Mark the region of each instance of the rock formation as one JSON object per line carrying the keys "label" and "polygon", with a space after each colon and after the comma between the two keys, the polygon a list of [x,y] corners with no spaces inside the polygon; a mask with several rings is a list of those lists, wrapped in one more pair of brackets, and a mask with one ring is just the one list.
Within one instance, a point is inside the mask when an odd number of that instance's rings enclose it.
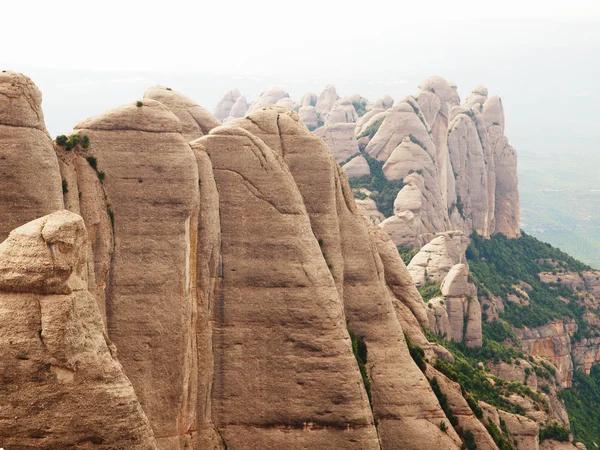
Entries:
{"label": "rock formation", "polygon": [[209,133],[213,129],[221,124],[212,114],[202,107],[183,95],[170,89],[171,88],[157,86],[146,91],[144,98],[155,100],[168,108],[172,113],[176,115],[181,124],[183,136],[188,142]]}
{"label": "rock formation", "polygon": [[357,156],[342,166],[342,168],[349,179],[355,177],[359,177],[371,174],[370,173],[370,168],[368,163],[363,156]]}
{"label": "rock formation", "polygon": [[116,349],[104,332],[104,326],[93,294],[87,290],[88,264],[87,232],[81,216],[62,210],[28,223],[14,230],[0,246],[0,346],[1,407],[0,444],[7,449],[90,448],[106,449],[123,448],[144,450],[156,448],[153,432],[132,387],[116,357]]}
{"label": "rock formation", "polygon": [[214,115],[216,119],[222,122],[228,117],[229,117],[233,107],[242,96],[238,89],[234,89],[234,90],[227,92],[222,98],[217,105],[215,109]]}
{"label": "rock formation", "polygon": [[318,136],[322,137],[329,146],[334,157],[335,161],[339,163],[346,160],[359,152],[358,142],[357,141],[354,134],[354,123],[338,123],[340,124],[328,125],[317,129],[315,133]]}
{"label": "rock formation", "polygon": [[24,75],[11,72],[0,72],[0,217],[0,241],[5,239],[11,230],[41,216],[60,209],[64,206],[57,160],[53,150],[52,142],[46,130],[41,104],[41,93],[32,81]]}
{"label": "rock formation", "polygon": [[[395,108],[389,96],[372,103],[358,94],[340,99],[333,85],[296,103],[282,88],[268,88],[250,108],[237,90],[229,92],[217,106],[217,119],[186,97],[167,88],[150,88],[143,99],[78,123],[73,132],[52,144],[43,126],[38,89],[22,75],[1,74],[0,87],[0,154],[7,170],[20,174],[5,182],[0,209],[9,218],[4,233],[38,216],[45,216],[15,230],[0,248],[0,335],[0,370],[9,402],[0,408],[0,445],[9,448],[153,448],[165,450],[247,448],[459,449],[472,435],[479,448],[498,449],[472,399],[436,364],[461,362],[427,333],[433,332],[474,348],[482,345],[481,308],[464,259],[467,236],[474,230],[488,236],[501,229],[518,236],[518,197],[504,185],[517,171],[507,152],[501,103],[478,86],[461,108],[455,87],[438,77],[425,81],[418,96],[405,98]],[[568,365],[555,341],[568,338],[575,330],[552,331],[523,329],[522,342],[530,354],[547,356],[567,375]],[[557,383],[550,383],[546,413],[536,403],[512,394],[507,401],[522,408],[539,423],[550,417],[568,425],[556,394]],[[383,221],[380,192],[350,187],[348,178],[370,176],[380,184],[398,182],[393,216]],[[425,303],[417,288],[437,283],[441,294]],[[397,246],[422,247],[406,268]],[[592,272],[574,281],[582,289],[599,287]],[[42,173],[43,191],[31,182],[28,164]],[[581,349],[583,365],[595,363],[592,345]],[[513,440],[528,434],[515,426],[509,430]],[[18,159],[15,149],[29,145],[32,151]],[[498,366],[491,369],[510,378],[514,371]],[[450,424],[449,406],[459,420],[456,429]]]}

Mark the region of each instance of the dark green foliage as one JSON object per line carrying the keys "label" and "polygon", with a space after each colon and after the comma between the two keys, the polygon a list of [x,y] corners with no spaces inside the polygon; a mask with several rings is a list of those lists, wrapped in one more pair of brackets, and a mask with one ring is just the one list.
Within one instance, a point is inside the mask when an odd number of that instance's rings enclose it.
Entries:
{"label": "dark green foliage", "polygon": [[478,419],[482,419],[483,417],[483,410],[479,406],[477,401],[473,399],[473,397],[467,393],[466,392],[464,396],[469,406],[475,415]]}
{"label": "dark green foliage", "polygon": [[384,120],[384,117],[381,118],[376,120],[367,127],[364,132],[357,136],[357,139],[360,139],[364,137],[369,137],[370,140],[377,132]]}
{"label": "dark green foliage", "polygon": [[408,135],[408,136],[411,142],[419,146],[424,150],[426,151],[427,149],[423,143],[414,136],[411,134]]}
{"label": "dark green foliage", "polygon": [[547,409],[546,401],[541,395],[520,383],[516,382],[507,382],[499,378],[494,378],[495,384],[491,383],[486,372],[476,365],[480,362],[485,362],[489,360],[503,361],[510,361],[514,359],[524,357],[523,353],[490,340],[484,337],[482,349],[468,348],[462,343],[456,343],[443,340],[429,332],[425,332],[429,342],[435,342],[447,348],[455,356],[455,362],[451,363],[443,360],[437,360],[434,367],[449,378],[459,383],[463,391],[471,395],[474,401],[482,400],[500,409],[510,412],[524,415],[525,411],[522,407],[510,403],[505,397],[513,393],[528,397],[539,405],[540,409]]}
{"label": "dark green foliage", "polygon": [[62,147],[65,147],[67,144],[69,139],[68,138],[66,135],[60,135],[56,137],[56,144]]}
{"label": "dark green foliage", "polygon": [[408,337],[405,332],[404,336],[411,356],[414,361],[423,373],[426,369],[425,355],[424,351],[420,346],[412,344],[409,337]]}
{"label": "dark green foliage", "polygon": [[364,192],[357,190],[356,189],[353,193],[355,199],[363,200],[367,198],[367,196]]}
{"label": "dark green foliage", "polygon": [[446,430],[447,432],[448,427],[445,421],[441,420],[439,425],[440,429],[445,432]]}
{"label": "dark green foliage", "polygon": [[471,450],[475,450],[477,449],[477,445],[473,434],[470,430],[466,430],[465,432],[459,433],[463,439],[464,444],[461,447],[461,449]]}
{"label": "dark green foliage", "polygon": [[385,161],[380,161],[371,157],[368,154],[360,153],[368,162],[370,169],[370,175],[366,175],[358,178],[352,178],[348,181],[353,189],[365,188],[372,192],[371,197],[376,203],[379,211],[386,217],[393,215],[393,204],[398,193],[404,185],[402,180],[398,180],[390,181],[385,178],[382,168]]}
{"label": "dark green foliage", "polygon": [[65,194],[69,192],[68,188],[68,184],[67,180],[62,179],[62,190],[63,194]]}
{"label": "dark green foliage", "polygon": [[482,322],[482,328],[483,336],[491,340],[498,342],[503,342],[507,340],[511,341],[516,342],[516,337],[512,328],[510,325],[500,320],[495,320],[489,323],[487,322]]}
{"label": "dark green foliage", "polygon": [[368,353],[367,346],[362,337],[358,337],[353,334],[352,331],[348,330],[351,339],[353,352],[358,364],[370,405],[372,410],[371,381],[369,377],[366,366]]}
{"label": "dark green foliage", "polygon": [[143,105],[142,101],[137,101],[136,104],[137,107],[142,107]]}
{"label": "dark green foliage", "polygon": [[[539,264],[538,260],[554,259],[560,261],[566,269],[576,272],[590,269],[589,267],[555,248],[524,233],[517,239],[509,239],[499,233],[490,239],[485,239],[474,233],[466,254],[470,268],[470,277],[477,286],[482,297],[492,294],[506,300],[508,294],[521,295],[513,286],[521,280],[532,286],[533,290],[528,293],[531,305],[525,306],[506,302],[505,311],[501,316],[505,321],[518,328],[525,327],[538,327],[553,319],[568,317],[574,318],[582,329],[592,332],[581,320],[585,308],[578,303],[576,294],[567,287],[554,283],[542,283],[539,278],[539,273],[553,267],[546,264]],[[570,303],[565,303],[560,297],[568,299]]]}
{"label": "dark green foliage", "polygon": [[398,251],[402,259],[406,265],[408,265],[414,256],[419,252],[419,248],[413,249],[401,246],[397,246]]}
{"label": "dark green foliage", "polygon": [[71,151],[79,145],[81,144],[81,147],[86,148],[89,146],[89,136],[72,135],[68,136],[62,135],[58,135],[55,141],[57,145],[63,148],[67,151]]}
{"label": "dark green foliage", "polygon": [[438,399],[439,403],[451,424],[452,426],[456,427],[458,424],[458,418],[454,414],[448,403],[447,396],[442,393],[439,383],[435,376],[430,382],[430,384],[434,393]]}
{"label": "dark green foliage", "polygon": [[359,102],[354,102],[352,103],[359,117],[361,117],[367,112],[364,104],[363,104]]}
{"label": "dark green foliage", "polygon": [[439,282],[435,283],[429,282],[420,287],[417,288],[422,297],[425,302],[427,302],[433,298],[441,296],[441,283]]}
{"label": "dark green foliage", "polygon": [[569,441],[569,429],[563,427],[556,423],[555,423],[545,428],[540,429],[539,436],[540,443],[541,442],[547,439],[550,439],[558,441],[567,442]]}
{"label": "dark green foliage", "polygon": [[97,158],[96,158],[92,156],[88,156],[86,159],[91,167],[96,171],[98,171],[97,164]]}
{"label": "dark green foliage", "polygon": [[489,433],[492,438],[499,448],[501,450],[515,450],[515,448],[508,438],[498,428],[494,422],[488,419],[487,423],[485,426]]}
{"label": "dark green foliage", "polygon": [[106,208],[107,209],[107,213],[109,217],[111,224],[112,229],[114,234],[115,219],[114,214],[109,204]]}
{"label": "dark green foliage", "polygon": [[575,371],[573,375],[573,387],[560,392],[560,398],[564,401],[566,405],[571,426],[571,430],[576,440],[583,442],[589,448],[595,448],[592,442],[600,443],[600,408],[597,406],[600,405],[600,366],[594,366],[591,371],[589,376],[580,371]]}

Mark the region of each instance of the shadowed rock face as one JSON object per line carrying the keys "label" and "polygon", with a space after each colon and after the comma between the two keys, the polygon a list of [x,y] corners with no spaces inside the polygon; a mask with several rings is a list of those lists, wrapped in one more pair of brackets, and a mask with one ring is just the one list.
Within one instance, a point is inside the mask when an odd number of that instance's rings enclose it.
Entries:
{"label": "shadowed rock face", "polygon": [[212,162],[220,202],[222,247],[222,266],[215,297],[215,328],[214,332],[215,366],[213,393],[213,417],[226,442],[236,448],[319,447],[326,443],[339,448],[377,448],[377,438],[366,394],[357,370],[344,320],[344,313],[335,284],[313,233],[303,201],[289,170],[281,158],[261,140],[239,127],[230,126],[218,129],[198,142],[203,145]]}
{"label": "shadowed rock face", "polygon": [[81,122],[75,130],[89,137],[88,154],[96,159],[96,169],[101,176],[107,207],[113,216],[114,248],[110,250],[111,271],[106,290],[107,332],[119,350],[119,357],[151,422],[160,448],[176,448],[193,423],[195,415],[197,367],[195,341],[196,300],[195,295],[196,246],[199,201],[197,164],[193,153],[181,132],[181,121],[163,105],[153,100],[146,99]]}
{"label": "shadowed rock face", "polygon": [[116,350],[104,333],[102,320],[94,297],[87,289],[87,234],[82,217],[64,210],[33,221],[11,232],[9,238],[0,245],[0,375],[0,395],[3,400],[0,406],[0,445],[6,448],[40,449],[69,447],[106,449],[123,448],[144,450],[156,448],[152,430],[131,385],[115,356]]}
{"label": "shadowed rock face", "polygon": [[56,156],[53,150],[52,142],[46,130],[41,106],[42,94],[32,81],[24,75],[11,72],[0,72],[0,218],[0,240],[5,240],[11,230],[39,217],[63,208],[60,173]]}

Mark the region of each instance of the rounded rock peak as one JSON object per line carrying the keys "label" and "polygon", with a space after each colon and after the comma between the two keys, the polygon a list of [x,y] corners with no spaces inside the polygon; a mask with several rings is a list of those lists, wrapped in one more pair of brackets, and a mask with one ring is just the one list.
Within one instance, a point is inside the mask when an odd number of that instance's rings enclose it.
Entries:
{"label": "rounded rock peak", "polygon": [[20,127],[35,128],[45,132],[45,127],[43,114],[41,106],[42,99],[42,95],[40,90],[30,78],[22,74],[3,70],[0,74],[0,125],[6,125]]}
{"label": "rounded rock peak", "polygon": [[488,94],[488,88],[485,86],[481,84],[479,84],[475,86],[472,91],[473,94],[477,94],[488,97],[487,96]]}
{"label": "rounded rock peak", "polygon": [[414,113],[414,109],[413,108],[408,102],[404,101],[403,101],[391,109],[392,112],[399,112]]}
{"label": "rounded rock peak", "polygon": [[169,108],[158,101],[145,98],[105,112],[97,116],[85,120],[76,125],[74,129],[83,129],[113,131],[134,131],[157,132],[172,132],[181,133],[182,129],[180,121],[169,109]]}
{"label": "rounded rock peak", "polygon": [[186,96],[168,87],[159,85],[151,87],[144,92],[144,99],[148,99],[155,100],[169,107],[173,104],[182,107],[194,107],[199,105]]}
{"label": "rounded rock peak", "polygon": [[433,92],[439,95],[449,95],[452,89],[451,85],[445,78],[436,75],[428,78],[425,80],[418,86],[420,90]]}

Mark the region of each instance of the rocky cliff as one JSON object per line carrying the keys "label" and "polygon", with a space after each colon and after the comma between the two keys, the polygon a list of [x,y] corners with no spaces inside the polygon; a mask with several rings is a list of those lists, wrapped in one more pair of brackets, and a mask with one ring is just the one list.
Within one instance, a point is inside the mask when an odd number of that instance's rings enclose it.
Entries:
{"label": "rocky cliff", "polygon": [[[163,86],[149,89],[143,98],[78,123],[70,136],[59,136],[53,144],[44,129],[40,92],[26,76],[4,72],[0,78],[0,167],[5,174],[0,210],[7,219],[0,251],[1,388],[10,401],[0,406],[0,445],[9,448],[148,448],[167,449],[322,448],[393,449],[512,448],[508,438],[537,447],[530,430],[558,421],[551,402],[521,383],[505,383],[472,356],[487,351],[481,304],[488,294],[469,274],[464,254],[470,232],[518,234],[518,201],[509,179],[516,168],[513,151],[504,138],[501,105],[479,86],[461,108],[454,88],[438,77],[424,83],[419,95],[396,104],[387,96],[372,103],[358,95],[340,98],[332,85],[295,103],[282,88],[267,89],[245,112],[248,102],[234,89],[217,106],[218,120],[187,97]],[[375,227],[378,203],[387,191],[395,198],[392,218]],[[426,243],[439,233],[406,267],[396,246]],[[530,414],[535,425],[502,427],[510,410],[519,424]],[[346,175],[368,181],[380,191],[353,187]],[[316,115],[317,131],[313,134],[300,118]],[[486,418],[474,397],[491,402]],[[546,347],[532,343],[530,353],[543,356]],[[369,115],[374,122],[363,121],[364,136],[357,135],[360,119]],[[368,213],[357,205],[361,200],[375,202]],[[475,190],[475,177],[488,188]],[[490,132],[500,133],[493,144]]]}

